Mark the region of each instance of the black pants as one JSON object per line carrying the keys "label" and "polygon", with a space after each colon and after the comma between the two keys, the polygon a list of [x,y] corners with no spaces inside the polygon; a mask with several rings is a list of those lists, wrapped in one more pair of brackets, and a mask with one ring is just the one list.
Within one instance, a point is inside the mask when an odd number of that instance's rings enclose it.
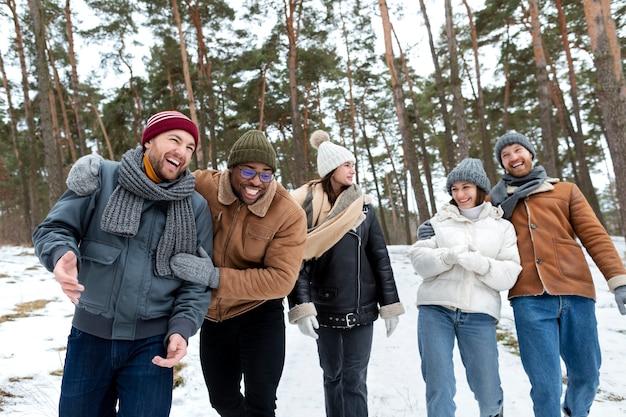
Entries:
{"label": "black pants", "polygon": [[[283,303],[281,299],[267,301],[258,307],[239,316],[217,323],[205,320],[202,326],[200,338],[200,356],[203,373],[213,408],[223,417],[258,417],[275,416],[276,402],[276,392],[283,369],[285,357],[285,329]],[[244,379],[245,397],[241,391],[242,375]]]}

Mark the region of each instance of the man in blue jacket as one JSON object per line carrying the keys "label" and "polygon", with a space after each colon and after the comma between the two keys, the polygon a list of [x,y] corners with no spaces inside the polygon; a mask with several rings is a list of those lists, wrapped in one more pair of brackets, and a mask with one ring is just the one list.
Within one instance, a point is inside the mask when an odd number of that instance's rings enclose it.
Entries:
{"label": "man in blue jacket", "polygon": [[165,111],[152,115],[142,135],[142,145],[126,152],[120,162],[98,161],[96,189],[65,192],[33,234],[35,252],[44,266],[53,273],[63,291],[76,306],[67,348],[59,405],[59,415],[65,417],[92,415],[169,416],[172,397],[173,367],[186,355],[188,338],[195,334],[202,322],[211,298],[211,288],[178,279],[172,273],[169,260],[177,253],[197,254],[207,258],[212,252],[212,221],[206,200],[194,191],[195,180],[187,168],[198,143],[198,128],[188,117],[176,111]]}

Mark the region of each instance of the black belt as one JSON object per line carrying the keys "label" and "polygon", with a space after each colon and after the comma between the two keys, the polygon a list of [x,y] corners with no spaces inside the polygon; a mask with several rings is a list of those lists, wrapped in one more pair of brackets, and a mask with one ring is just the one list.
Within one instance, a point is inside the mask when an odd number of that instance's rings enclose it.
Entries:
{"label": "black belt", "polygon": [[342,314],[344,313],[318,312],[317,317],[320,325],[328,327],[339,328],[351,328],[353,327],[372,323],[377,317],[377,313],[372,312],[358,313],[353,313],[353,312]]}

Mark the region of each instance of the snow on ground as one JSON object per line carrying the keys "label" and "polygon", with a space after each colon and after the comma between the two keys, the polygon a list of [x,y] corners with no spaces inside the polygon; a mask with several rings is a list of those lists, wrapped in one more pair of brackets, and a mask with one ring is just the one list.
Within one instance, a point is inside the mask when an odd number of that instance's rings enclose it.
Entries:
{"label": "snow on ground", "polygon": [[[0,414],[7,417],[56,416],[66,341],[71,324],[73,305],[64,295],[50,273],[40,265],[31,247],[0,247]],[[416,335],[417,310],[414,304],[419,281],[406,255],[408,246],[388,246],[401,299],[407,311],[394,334],[387,339],[382,321],[376,321],[374,340],[368,377],[370,417],[425,416],[424,384],[421,377]],[[603,359],[600,387],[590,417],[626,415],[626,361],[623,356],[626,343],[626,317],[619,315],[612,295],[596,267],[591,263],[597,290],[597,312]],[[278,392],[277,417],[318,417],[324,415],[324,406],[321,370],[318,363],[315,341],[301,334],[296,326],[287,324],[287,356],[282,380]],[[503,314],[499,326],[503,339],[499,344],[501,377],[503,385],[506,416],[525,417],[532,415],[532,405],[529,395],[530,387],[519,358],[506,343],[515,340],[512,310],[503,295]],[[171,417],[213,417],[219,415],[211,408],[202,377],[198,354],[198,336],[190,338],[190,345],[181,375],[185,382],[174,390]],[[465,416],[478,416],[478,409],[465,380],[464,369],[455,349],[457,389],[456,402],[459,413]],[[624,239],[615,237],[614,241],[623,257]],[[19,310],[26,307],[33,309],[20,314]]]}

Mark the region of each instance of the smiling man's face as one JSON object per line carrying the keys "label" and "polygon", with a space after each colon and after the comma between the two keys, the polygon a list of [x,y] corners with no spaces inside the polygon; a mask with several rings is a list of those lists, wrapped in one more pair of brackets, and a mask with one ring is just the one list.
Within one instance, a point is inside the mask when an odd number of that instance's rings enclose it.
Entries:
{"label": "smiling man's face", "polygon": [[145,153],[157,176],[164,181],[171,181],[177,178],[186,170],[195,151],[196,147],[194,137],[187,130],[178,129],[162,132],[144,144],[145,149]]}
{"label": "smiling man's face", "polygon": [[533,155],[524,146],[514,143],[504,147],[501,151],[500,155],[503,167],[509,174],[515,177],[523,177],[529,174],[533,168]]}

